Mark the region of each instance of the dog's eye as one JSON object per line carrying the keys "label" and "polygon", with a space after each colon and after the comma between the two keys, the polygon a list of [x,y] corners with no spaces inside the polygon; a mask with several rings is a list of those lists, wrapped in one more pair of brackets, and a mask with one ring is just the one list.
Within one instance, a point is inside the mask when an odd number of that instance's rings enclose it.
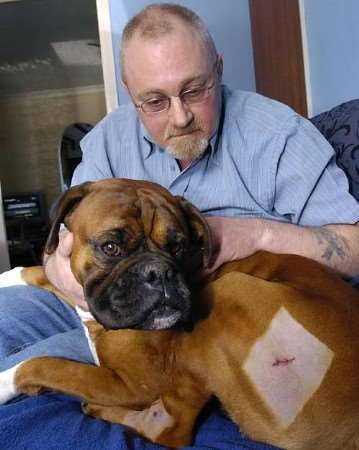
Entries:
{"label": "dog's eye", "polygon": [[108,241],[101,246],[102,251],[108,256],[113,257],[120,256],[121,254],[121,250],[120,246],[116,243],[111,241]]}

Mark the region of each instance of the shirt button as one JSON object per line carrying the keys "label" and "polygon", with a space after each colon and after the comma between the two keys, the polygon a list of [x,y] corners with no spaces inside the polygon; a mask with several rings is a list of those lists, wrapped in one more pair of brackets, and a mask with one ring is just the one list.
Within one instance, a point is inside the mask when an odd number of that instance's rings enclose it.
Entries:
{"label": "shirt button", "polygon": [[173,173],[175,170],[175,165],[171,165],[170,168],[170,169]]}

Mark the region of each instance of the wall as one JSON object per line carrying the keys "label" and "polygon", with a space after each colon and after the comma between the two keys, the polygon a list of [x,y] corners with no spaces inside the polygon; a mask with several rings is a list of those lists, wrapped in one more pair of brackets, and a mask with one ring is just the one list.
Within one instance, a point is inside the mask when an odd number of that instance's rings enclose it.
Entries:
{"label": "wall", "polygon": [[[216,43],[218,52],[223,54],[225,59],[224,70],[224,82],[233,88],[240,88],[246,90],[255,90],[255,80],[249,16],[248,0],[222,0],[219,4],[218,0],[178,0],[177,3],[190,8],[200,15],[207,25]],[[112,31],[113,49],[115,57],[116,75],[118,86],[120,86],[118,47],[123,27],[132,16],[145,6],[153,2],[146,0],[133,0],[129,1],[121,0],[110,0],[110,8]],[[124,90],[119,88],[119,103],[128,102],[129,100]],[[158,1],[159,4],[166,1]]]}
{"label": "wall", "polygon": [[348,100],[359,98],[359,13],[359,0],[303,0],[303,6],[307,36],[310,92],[312,105],[312,114],[315,115]]}
{"label": "wall", "polygon": [[1,151],[0,160],[0,178],[2,186],[3,194],[10,194],[33,191],[43,191],[46,196],[47,204],[50,205],[60,192],[60,182],[57,156],[58,148],[63,130],[69,125],[75,122],[84,122],[95,124],[106,114],[103,86],[88,88],[82,88],[59,91],[54,90],[4,97],[0,98],[0,147]]}

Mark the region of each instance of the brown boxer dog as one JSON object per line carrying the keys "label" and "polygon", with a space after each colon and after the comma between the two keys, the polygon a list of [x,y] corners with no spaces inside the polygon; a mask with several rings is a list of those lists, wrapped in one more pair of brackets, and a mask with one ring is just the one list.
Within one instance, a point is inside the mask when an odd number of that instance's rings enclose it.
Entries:
{"label": "brown boxer dog", "polygon": [[[277,255],[261,252],[240,261],[223,265],[190,300],[187,275],[198,263],[198,252],[203,253],[205,263],[211,255],[208,228],[198,212],[184,200],[173,196],[155,184],[124,180],[111,180],[85,184],[70,190],[63,198],[55,224],[50,234],[47,251],[52,252],[56,248],[58,227],[62,219],[74,234],[74,245],[71,263],[75,276],[83,286],[90,309],[97,320],[86,323],[99,359],[99,367],[51,357],[34,358],[0,374],[0,399],[3,403],[18,393],[35,394],[49,389],[80,397],[85,402],[84,409],[89,415],[125,425],[151,440],[168,447],[181,447],[191,443],[193,425],[201,409],[212,396],[216,396],[231,417],[250,438],[291,450],[359,450],[359,294],[330,270],[308,259],[292,255]],[[188,327],[189,317],[194,323]]]}
{"label": "brown boxer dog", "polygon": [[[83,184],[68,191],[61,200],[45,248],[46,253],[50,254],[57,248],[60,223],[64,223],[74,233],[73,255],[71,259],[71,266],[75,276],[84,289],[84,294],[91,313],[106,329],[130,328],[135,329],[157,329],[168,328],[180,321],[187,320],[191,306],[188,278],[202,263],[202,257],[206,265],[211,252],[208,227],[198,211],[183,198],[173,196],[165,189],[154,183],[121,179],[116,179]],[[22,278],[29,284],[44,287],[61,297],[68,300],[48,282],[41,266],[22,270]]]}

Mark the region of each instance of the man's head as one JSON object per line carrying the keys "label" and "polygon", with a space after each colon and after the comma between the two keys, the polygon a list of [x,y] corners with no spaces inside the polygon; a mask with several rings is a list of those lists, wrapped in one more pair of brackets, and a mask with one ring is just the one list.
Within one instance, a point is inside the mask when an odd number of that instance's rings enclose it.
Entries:
{"label": "man's head", "polygon": [[193,160],[204,152],[211,137],[215,132],[219,121],[220,103],[220,84],[222,72],[222,58],[218,55],[212,39],[200,18],[193,12],[181,6],[172,4],[154,4],[147,7],[132,19],[124,29],[121,48],[121,60],[122,80],[138,110],[139,117],[153,139],[163,148],[177,158],[183,160]]}

